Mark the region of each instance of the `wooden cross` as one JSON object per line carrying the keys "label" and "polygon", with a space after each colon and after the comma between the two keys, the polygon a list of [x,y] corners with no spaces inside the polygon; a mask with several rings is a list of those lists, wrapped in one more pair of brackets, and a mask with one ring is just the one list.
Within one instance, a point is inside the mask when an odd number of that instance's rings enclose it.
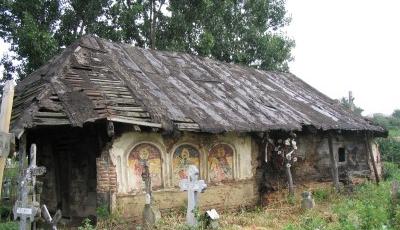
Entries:
{"label": "wooden cross", "polygon": [[[32,223],[39,210],[39,205],[36,201],[35,187],[36,181],[36,176],[43,175],[46,171],[46,167],[40,167],[36,166],[36,145],[32,143],[31,147],[30,158],[30,163],[29,167],[25,170],[23,175],[20,181],[19,190],[19,199],[15,203],[13,210],[15,221],[18,217],[20,220],[20,230],[30,229],[30,223]],[[33,199],[30,203],[28,197],[31,186],[33,189]],[[25,159],[19,159],[22,161]]]}
{"label": "wooden cross", "polygon": [[189,165],[188,168],[187,172],[188,178],[186,179],[182,179],[179,184],[181,192],[182,191],[187,191],[188,193],[188,201],[187,214],[186,218],[187,220],[187,224],[190,226],[196,226],[197,222],[196,220],[194,211],[197,206],[198,197],[198,193],[203,192],[205,188],[206,190],[207,185],[205,184],[204,180],[198,180],[199,172],[195,165]]}
{"label": "wooden cross", "polygon": [[43,216],[47,223],[49,223],[51,225],[51,229],[53,230],[57,230],[57,223],[61,220],[62,216],[60,209],[59,211],[58,209],[54,216],[53,218],[52,218],[46,206],[47,205],[42,205],[42,208],[41,208]]}

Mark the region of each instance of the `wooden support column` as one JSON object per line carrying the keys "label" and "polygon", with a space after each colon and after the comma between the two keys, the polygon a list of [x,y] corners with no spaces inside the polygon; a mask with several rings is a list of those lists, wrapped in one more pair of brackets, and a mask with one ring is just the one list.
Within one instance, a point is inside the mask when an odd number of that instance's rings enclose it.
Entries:
{"label": "wooden support column", "polygon": [[367,153],[369,156],[371,160],[371,164],[372,164],[375,177],[375,180],[376,182],[378,186],[380,181],[379,177],[376,164],[373,153],[371,145],[370,137],[368,133],[365,134],[366,149]]}
{"label": "wooden support column", "polygon": [[[9,131],[11,118],[12,106],[13,105],[14,89],[15,83],[11,80],[6,82],[4,87],[3,90],[3,96],[1,101],[0,122],[0,130],[3,134],[7,134]],[[9,154],[9,148],[5,148],[3,147],[1,148],[0,157],[0,198],[1,196],[3,181],[4,171],[6,163],[7,158]],[[10,142],[9,138],[1,140],[1,144],[2,146],[6,145],[10,146],[10,143],[2,143],[5,142]]]}
{"label": "wooden support column", "polygon": [[332,140],[333,136],[332,131],[329,131],[328,136],[329,153],[330,157],[330,162],[332,177],[333,184],[337,192],[340,188],[339,185],[339,178],[337,162],[335,155],[336,157],[336,155],[333,150]]}

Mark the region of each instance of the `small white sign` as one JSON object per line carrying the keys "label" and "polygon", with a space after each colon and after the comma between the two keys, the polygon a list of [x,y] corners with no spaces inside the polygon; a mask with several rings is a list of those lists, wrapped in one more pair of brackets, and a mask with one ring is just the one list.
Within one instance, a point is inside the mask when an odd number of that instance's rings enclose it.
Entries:
{"label": "small white sign", "polygon": [[216,210],[214,209],[210,210],[206,211],[206,212],[208,215],[212,220],[216,220],[220,218],[220,217]]}
{"label": "small white sign", "polygon": [[30,208],[17,208],[17,214],[32,215],[32,209]]}

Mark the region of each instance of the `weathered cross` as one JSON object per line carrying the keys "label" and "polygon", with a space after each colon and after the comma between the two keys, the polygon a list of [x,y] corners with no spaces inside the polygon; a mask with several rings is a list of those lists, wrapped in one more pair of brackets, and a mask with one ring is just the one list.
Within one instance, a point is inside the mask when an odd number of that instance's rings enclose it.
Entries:
{"label": "weathered cross", "polygon": [[197,206],[198,194],[199,192],[203,192],[206,188],[207,186],[204,181],[205,180],[198,180],[199,175],[199,171],[196,167],[195,165],[189,165],[188,168],[187,172],[188,178],[186,179],[182,179],[179,184],[181,191],[187,191],[188,193],[188,201],[187,214],[186,218],[187,220],[187,224],[190,226],[196,226],[197,222],[196,220],[194,211]]}
{"label": "weathered cross", "polygon": [[[30,164],[28,168],[24,172],[23,176],[20,181],[19,190],[19,194],[20,194],[19,198],[15,203],[13,210],[15,221],[18,217],[20,220],[20,230],[30,229],[30,223],[34,221],[34,219],[37,214],[39,210],[39,204],[36,200],[35,188],[36,180],[36,176],[43,175],[46,171],[46,167],[36,167],[36,145],[32,143],[30,154]],[[32,194],[33,199],[30,203],[28,197],[30,189],[32,189],[33,195]],[[19,159],[22,161],[25,159]],[[29,224],[27,221],[29,218]]]}
{"label": "weathered cross", "polygon": [[43,216],[46,222],[51,225],[51,229],[53,230],[57,230],[57,223],[61,220],[62,216],[60,209],[59,211],[58,209],[54,216],[55,217],[51,217],[51,216],[46,206],[47,205],[42,205],[42,208],[41,208]]}

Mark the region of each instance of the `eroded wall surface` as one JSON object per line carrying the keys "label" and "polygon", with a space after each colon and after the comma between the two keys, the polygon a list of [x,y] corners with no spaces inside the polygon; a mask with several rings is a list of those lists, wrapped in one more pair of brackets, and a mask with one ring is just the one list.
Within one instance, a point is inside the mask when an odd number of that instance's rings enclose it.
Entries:
{"label": "eroded wall surface", "polygon": [[[271,167],[271,162],[264,164],[264,147],[259,137],[249,135],[229,133],[221,135],[186,133],[178,137],[164,136],[158,133],[146,132],[126,132],[114,140],[109,150],[110,162],[115,168],[117,181],[112,203],[113,208],[119,208],[127,218],[140,221],[144,204],[144,183],[141,179],[142,164],[145,160],[150,167],[151,178],[156,181],[153,187],[153,195],[157,206],[163,211],[173,208],[180,208],[185,207],[187,193],[179,191],[178,181],[186,176],[183,169],[185,162],[199,166],[200,178],[205,180],[209,187],[200,196],[200,204],[201,208],[229,209],[241,206],[254,206],[260,199],[263,181],[277,189],[286,189],[286,179],[285,174],[278,171],[263,171],[265,167]],[[296,139],[298,148],[297,154],[299,161],[292,166],[294,183],[298,185],[308,181],[331,181],[330,162],[328,140],[326,136],[322,135],[300,133]],[[369,178],[373,173],[371,162],[366,149],[367,144],[363,135],[335,135],[332,141],[335,157],[338,162],[339,175],[347,173],[353,176]],[[372,149],[380,171],[380,165],[379,153],[375,144],[371,140]]]}
{"label": "eroded wall surface", "polygon": [[[297,178],[302,179],[317,180],[326,178],[327,179],[331,178],[328,138],[321,135],[299,135],[298,142],[298,153],[300,161],[296,166],[294,170]],[[350,135],[337,135],[333,137],[332,142],[333,151],[338,165],[339,174],[348,173],[352,176],[359,177],[369,177],[373,172],[370,158],[367,151],[367,143],[363,135]],[[375,142],[372,139],[368,144],[372,145],[372,149],[379,174],[381,170],[380,163],[380,156],[379,151]]]}
{"label": "eroded wall surface", "polygon": [[115,165],[117,177],[117,191],[114,203],[114,208],[120,208],[128,218],[140,218],[144,202],[144,183],[140,178],[142,170],[141,165],[145,160],[148,165],[151,177],[155,182],[153,189],[153,195],[156,203],[161,210],[184,207],[187,196],[186,192],[179,191],[178,180],[185,178],[184,166],[188,164],[194,164],[199,167],[200,179],[204,179],[208,186],[207,190],[200,195],[200,208],[212,207],[222,209],[229,209],[233,207],[255,205],[259,199],[257,185],[254,178],[257,165],[258,148],[251,136],[231,133],[220,135],[185,133],[179,137],[163,136],[159,133],[143,132],[128,132],[115,139],[109,151],[111,162]]}

